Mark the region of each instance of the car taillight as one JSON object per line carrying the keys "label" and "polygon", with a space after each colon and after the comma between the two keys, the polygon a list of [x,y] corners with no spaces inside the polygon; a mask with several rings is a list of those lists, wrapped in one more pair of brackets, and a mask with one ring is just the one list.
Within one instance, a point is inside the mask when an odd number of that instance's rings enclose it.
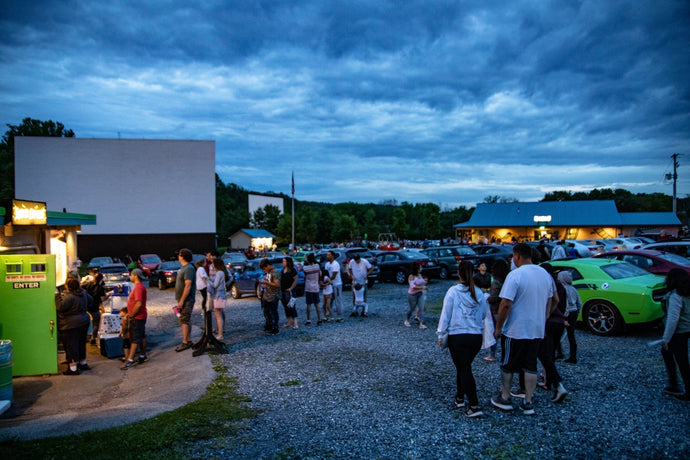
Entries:
{"label": "car taillight", "polygon": [[165,271],[162,273],[166,276],[170,276],[174,273],[171,271]]}
{"label": "car taillight", "polygon": [[453,256],[455,257],[456,261],[461,262],[463,260],[461,256],[457,255]]}

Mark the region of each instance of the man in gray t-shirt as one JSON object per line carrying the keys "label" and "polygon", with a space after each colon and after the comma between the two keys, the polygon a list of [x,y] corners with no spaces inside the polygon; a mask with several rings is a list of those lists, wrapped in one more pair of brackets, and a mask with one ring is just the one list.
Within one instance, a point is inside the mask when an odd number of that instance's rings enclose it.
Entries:
{"label": "man in gray t-shirt", "polygon": [[182,265],[178,272],[175,287],[175,297],[180,316],[179,321],[181,326],[182,336],[182,342],[175,350],[179,352],[187,349],[192,346],[191,335],[191,326],[190,322],[195,300],[196,284],[196,273],[194,267],[191,263],[192,259],[192,252],[188,249],[184,248],[179,251],[178,259]]}

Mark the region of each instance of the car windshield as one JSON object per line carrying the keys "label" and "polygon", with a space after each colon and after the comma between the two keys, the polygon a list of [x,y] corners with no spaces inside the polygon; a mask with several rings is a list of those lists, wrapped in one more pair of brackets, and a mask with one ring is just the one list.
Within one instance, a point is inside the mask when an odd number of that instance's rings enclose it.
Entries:
{"label": "car windshield", "polygon": [[628,263],[615,263],[601,266],[601,269],[613,279],[622,279],[635,277],[640,276],[649,275],[649,273],[641,268],[635,266]]}
{"label": "car windshield", "polygon": [[428,256],[425,255],[418,252],[412,251],[404,251],[404,254],[410,259],[421,260],[428,259]]}
{"label": "car windshield", "polygon": [[461,255],[476,255],[475,251],[468,247],[460,247],[458,248],[457,249],[457,253]]}
{"label": "car windshield", "polygon": [[142,263],[160,263],[161,261],[159,257],[155,256],[150,256],[146,257],[143,257],[142,259]]}
{"label": "car windshield", "polygon": [[129,270],[123,265],[120,266],[107,266],[101,267],[99,271],[102,273],[125,273]]}
{"label": "car windshield", "polygon": [[665,260],[681,266],[690,266],[690,260],[684,257],[680,256],[676,254],[668,253],[664,253],[659,255],[659,257]]}
{"label": "car windshield", "polygon": [[166,270],[177,269],[181,268],[181,263],[178,261],[166,261],[168,262],[163,262],[161,266],[161,269]]}
{"label": "car windshield", "polygon": [[224,259],[232,261],[244,261],[248,259],[243,255],[238,253],[234,253],[236,254],[227,254],[223,255],[223,259]]}

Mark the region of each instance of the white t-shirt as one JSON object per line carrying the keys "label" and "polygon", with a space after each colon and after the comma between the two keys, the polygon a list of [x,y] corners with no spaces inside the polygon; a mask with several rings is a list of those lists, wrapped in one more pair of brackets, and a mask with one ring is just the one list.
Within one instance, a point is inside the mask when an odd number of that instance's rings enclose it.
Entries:
{"label": "white t-shirt", "polygon": [[553,279],[546,270],[536,265],[526,264],[510,272],[506,278],[500,293],[500,298],[510,299],[513,303],[503,326],[502,334],[512,339],[539,339],[544,337],[547,301],[554,295],[554,284]]}
{"label": "white t-shirt", "polygon": [[196,269],[196,286],[197,290],[207,289],[207,284],[208,276],[203,266]]}
{"label": "white t-shirt", "polygon": [[348,267],[352,273],[354,283],[364,284],[364,279],[367,275],[371,265],[366,259],[360,258],[360,262],[358,264],[353,258],[349,263]]}
{"label": "white t-shirt", "polygon": [[[334,260],[333,262],[328,262],[325,264],[325,268],[327,271],[329,277],[331,277],[331,284],[334,286],[338,286],[342,285],[341,275],[340,270],[340,266],[338,262]],[[332,278],[333,273],[337,274]]]}

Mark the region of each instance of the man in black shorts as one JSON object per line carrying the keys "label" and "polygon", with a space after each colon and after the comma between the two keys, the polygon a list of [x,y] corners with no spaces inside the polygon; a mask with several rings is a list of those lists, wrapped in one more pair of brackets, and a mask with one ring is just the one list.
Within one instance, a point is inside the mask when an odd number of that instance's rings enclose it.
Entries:
{"label": "man in black shorts", "polygon": [[546,270],[532,263],[532,247],[520,242],[513,247],[513,261],[517,268],[511,271],[506,278],[500,293],[500,302],[495,333],[495,337],[502,339],[503,356],[501,364],[502,382],[502,392],[492,399],[492,404],[503,410],[514,410],[510,398],[510,390],[514,373],[524,371],[525,385],[525,397],[520,406],[526,415],[534,415],[532,400],[537,380],[537,358],[540,342],[544,336],[546,314],[552,302],[558,302],[553,280]]}
{"label": "man in black shorts", "polygon": [[192,259],[192,252],[188,249],[184,248],[179,251],[178,259],[182,265],[177,274],[175,289],[175,297],[180,315],[179,320],[181,326],[182,338],[182,342],[175,350],[179,352],[192,347],[191,332],[191,316],[195,302],[196,282],[196,271],[191,263]]}

